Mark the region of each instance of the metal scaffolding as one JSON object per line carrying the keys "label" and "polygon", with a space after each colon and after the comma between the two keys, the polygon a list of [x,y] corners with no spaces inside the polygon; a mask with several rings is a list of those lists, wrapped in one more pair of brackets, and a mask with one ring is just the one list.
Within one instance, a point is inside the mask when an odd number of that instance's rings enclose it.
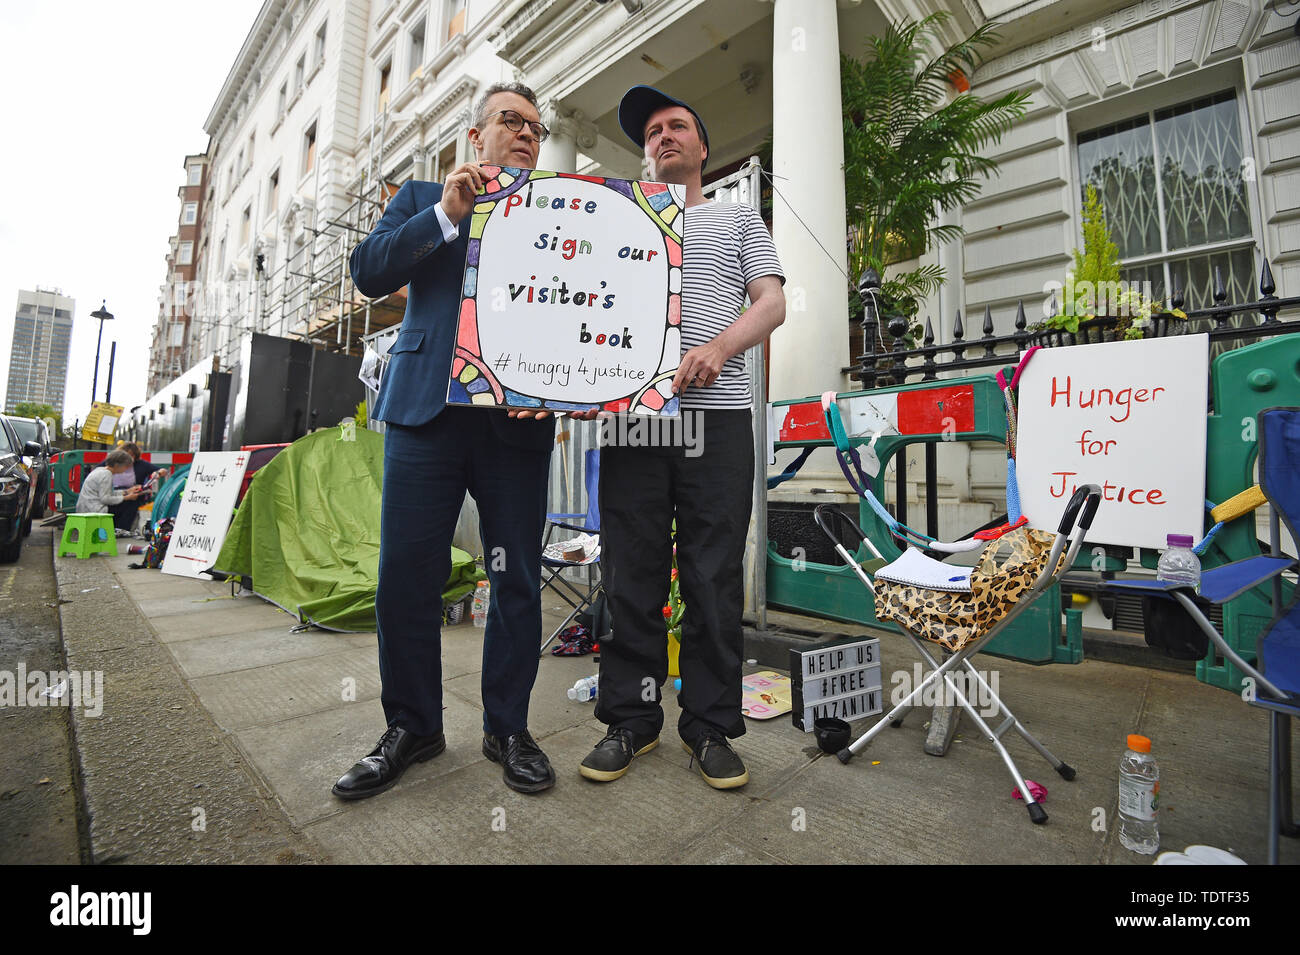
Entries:
{"label": "metal scaffolding", "polygon": [[376,299],[365,298],[351,280],[348,259],[353,248],[372,231],[397,188],[382,176],[387,112],[371,129],[367,165],[351,189],[342,193],[348,202],[338,214],[322,220],[322,207],[331,205],[320,191],[319,168],[314,202],[299,203],[298,213],[308,218],[292,235],[285,232],[277,240],[280,263],[272,269],[265,268],[266,247],[255,241],[248,277],[223,302],[199,312],[196,330],[192,333],[190,354],[194,361],[204,354],[215,354],[223,371],[237,362],[244,333],[253,332],[302,340],[326,350],[360,356],[364,349],[363,339],[375,331],[401,323],[405,308],[406,288]]}

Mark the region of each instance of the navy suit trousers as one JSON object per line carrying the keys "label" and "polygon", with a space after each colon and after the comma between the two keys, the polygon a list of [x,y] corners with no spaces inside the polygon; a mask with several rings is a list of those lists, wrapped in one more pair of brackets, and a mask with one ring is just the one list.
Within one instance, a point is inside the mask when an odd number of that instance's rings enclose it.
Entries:
{"label": "navy suit trousers", "polygon": [[527,727],[529,697],[537,674],[541,630],[540,549],[545,521],[550,445],[538,451],[505,442],[486,417],[505,413],[448,406],[424,425],[410,426],[387,423],[378,588],[376,599],[383,706],[387,722],[424,736],[442,731],[441,594],[451,571],[449,549],[466,491],[474,497],[479,511],[485,564],[492,594],[483,645],[482,694],[485,732],[504,737]]}

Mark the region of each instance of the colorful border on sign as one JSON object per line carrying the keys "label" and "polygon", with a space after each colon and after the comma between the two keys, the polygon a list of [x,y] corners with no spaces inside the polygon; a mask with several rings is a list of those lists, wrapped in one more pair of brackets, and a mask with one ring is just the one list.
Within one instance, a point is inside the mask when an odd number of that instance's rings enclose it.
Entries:
{"label": "colorful border on sign", "polygon": [[[533,408],[555,411],[585,411],[595,409],[618,413],[674,416],[679,413],[679,398],[671,393],[672,380],[680,361],[681,279],[684,208],[665,184],[485,165],[480,168],[487,177],[472,214],[455,349],[447,398],[448,402],[486,407]],[[658,370],[638,391],[601,404],[565,402],[521,394],[504,387],[483,358],[478,328],[477,281],[480,248],[484,231],[496,203],[523,188],[530,181],[552,178],[575,179],[602,185],[632,201],[660,230],[669,267],[669,293],[666,301],[664,342]]]}

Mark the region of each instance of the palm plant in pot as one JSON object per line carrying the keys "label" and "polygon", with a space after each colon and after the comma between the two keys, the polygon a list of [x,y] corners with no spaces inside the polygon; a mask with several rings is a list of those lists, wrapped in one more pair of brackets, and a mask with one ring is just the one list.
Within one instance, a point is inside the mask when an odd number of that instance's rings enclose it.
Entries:
{"label": "palm plant in pot", "polygon": [[901,269],[933,247],[961,237],[962,226],[938,221],[943,213],[955,210],[979,195],[985,179],[997,173],[997,162],[980,154],[986,147],[997,142],[1027,110],[1028,91],[1012,90],[985,100],[967,91],[982,52],[998,43],[994,22],[986,23],[964,39],[945,47],[940,29],[950,16],[942,11],[915,22],[892,23],[883,36],[869,37],[864,58],[840,57],[851,296],[856,300],[858,279],[870,269],[883,279],[877,307],[882,328],[903,319],[915,339],[921,330],[913,327],[921,301],[941,286],[946,273],[937,263]]}
{"label": "palm plant in pot", "polygon": [[1132,340],[1180,333],[1185,329],[1186,313],[1180,309],[1168,307],[1137,283],[1122,281],[1118,245],[1112,240],[1102,204],[1094,185],[1086,185],[1082,227],[1084,248],[1072,250],[1073,266],[1061,288],[1062,300],[1058,310],[1054,290],[1049,316],[1035,328],[1035,342],[1044,345],[1066,345],[1105,341]]}

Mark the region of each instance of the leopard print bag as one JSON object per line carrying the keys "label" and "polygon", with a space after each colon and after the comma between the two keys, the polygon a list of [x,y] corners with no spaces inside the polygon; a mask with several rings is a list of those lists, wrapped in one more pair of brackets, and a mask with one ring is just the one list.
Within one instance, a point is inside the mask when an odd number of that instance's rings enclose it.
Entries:
{"label": "leopard print bag", "polygon": [[[1056,534],[1021,527],[986,545],[971,575],[970,593],[937,591],[876,579],[875,613],[878,619],[892,621],[917,636],[940,644],[949,651],[956,652],[985,633],[1008,613],[1030,589],[1047,562]],[[1007,548],[1009,552],[1000,562],[997,556]]]}

